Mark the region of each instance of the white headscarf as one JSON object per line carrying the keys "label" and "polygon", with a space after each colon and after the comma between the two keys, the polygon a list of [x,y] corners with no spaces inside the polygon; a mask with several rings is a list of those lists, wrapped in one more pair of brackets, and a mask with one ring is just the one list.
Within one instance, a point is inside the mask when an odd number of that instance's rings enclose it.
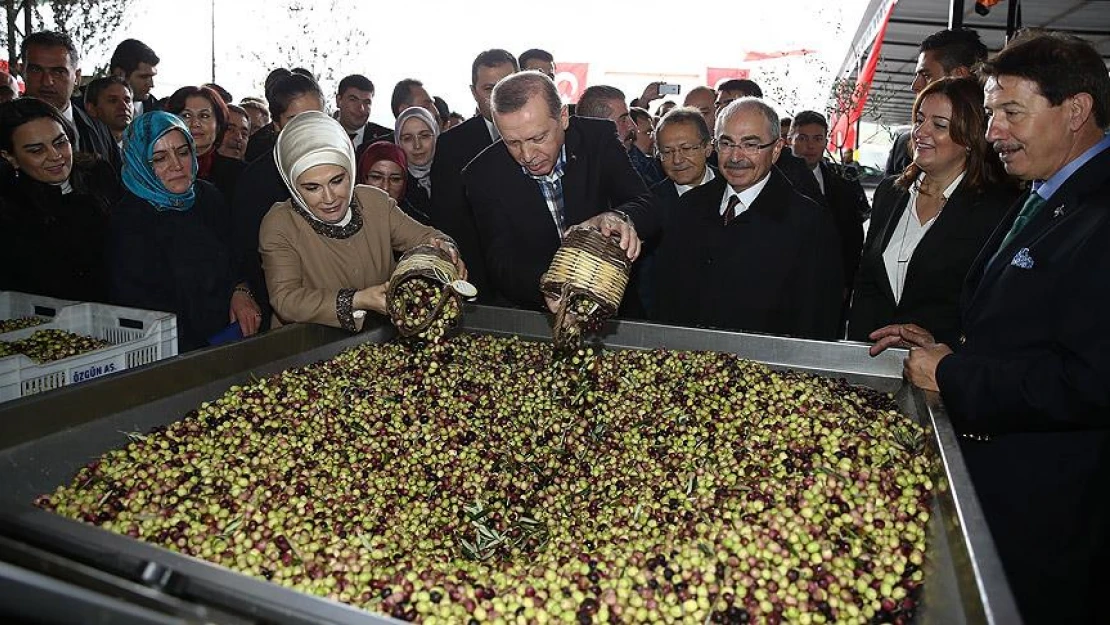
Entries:
{"label": "white headscarf", "polygon": [[[394,138],[397,145],[402,147],[401,134],[405,122],[414,117],[418,118],[426,124],[433,134],[433,143],[437,141],[440,131],[438,124],[430,112],[423,107],[413,106],[404,110],[396,119]],[[424,165],[415,165],[409,158],[407,167],[409,172],[428,193],[429,197],[431,196],[430,176],[431,162]]]}
{"label": "white headscarf", "polygon": [[[277,139],[274,150],[275,161],[279,171],[294,201],[300,205],[310,217],[322,222],[311,213],[296,184],[297,178],[310,168],[319,165],[335,165],[345,169],[352,180],[351,189],[346,199],[346,204],[349,208],[353,196],[354,184],[353,179],[356,169],[355,156],[351,140],[340,123],[323,112],[315,111],[306,111],[295,116],[282,130]],[[350,222],[351,212],[348,207],[346,214],[335,226],[345,226]]]}

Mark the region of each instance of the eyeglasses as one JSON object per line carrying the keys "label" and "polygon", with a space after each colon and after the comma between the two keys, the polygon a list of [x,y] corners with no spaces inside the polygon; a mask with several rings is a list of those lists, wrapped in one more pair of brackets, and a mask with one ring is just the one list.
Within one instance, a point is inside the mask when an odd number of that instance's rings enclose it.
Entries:
{"label": "eyeglasses", "polygon": [[715,142],[718,152],[730,152],[735,150],[739,150],[747,154],[756,154],[762,150],[775,145],[780,142],[776,140],[764,144],[760,144],[757,140],[746,141],[738,144],[728,139],[720,139]]}
{"label": "eyeglasses", "polygon": [[693,157],[699,151],[704,150],[705,143],[693,146],[688,146],[684,145],[675,147],[668,147],[659,149],[658,152],[661,157],[666,160],[672,159],[676,154],[680,155],[684,159]]}
{"label": "eyeglasses", "polygon": [[387,179],[392,184],[401,184],[406,179],[402,174],[391,174],[387,176],[378,172],[370,172],[366,175],[366,179],[373,185],[378,185],[384,183]]}

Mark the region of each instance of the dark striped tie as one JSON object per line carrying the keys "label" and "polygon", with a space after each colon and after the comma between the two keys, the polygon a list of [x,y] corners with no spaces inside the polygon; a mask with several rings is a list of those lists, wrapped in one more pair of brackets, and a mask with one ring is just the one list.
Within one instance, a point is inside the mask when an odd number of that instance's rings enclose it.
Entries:
{"label": "dark striped tie", "polygon": [[740,200],[738,196],[734,195],[730,197],[730,198],[723,216],[723,222],[726,227],[735,217],[735,209],[738,204],[740,204]]}

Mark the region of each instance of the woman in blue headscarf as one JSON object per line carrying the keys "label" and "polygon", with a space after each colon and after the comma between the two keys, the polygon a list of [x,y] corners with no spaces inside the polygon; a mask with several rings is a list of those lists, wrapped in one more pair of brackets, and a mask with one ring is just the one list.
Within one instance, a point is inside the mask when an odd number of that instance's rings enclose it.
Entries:
{"label": "woman in blue headscarf", "polygon": [[234,274],[228,240],[227,209],[221,194],[210,184],[196,178],[198,167],[193,140],[183,122],[176,116],[161,111],[144,114],[132,122],[123,134],[123,170],[124,196],[112,212],[109,257],[113,301],[123,305],[177,314],[179,352],[184,352],[208,345],[231,324],[237,324],[244,336],[257,332],[261,314],[251,295]]}

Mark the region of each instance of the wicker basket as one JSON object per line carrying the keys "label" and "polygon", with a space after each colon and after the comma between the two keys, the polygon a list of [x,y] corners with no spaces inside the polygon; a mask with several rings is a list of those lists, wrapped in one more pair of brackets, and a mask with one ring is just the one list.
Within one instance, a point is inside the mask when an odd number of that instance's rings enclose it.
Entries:
{"label": "wicker basket", "polygon": [[583,324],[588,320],[569,309],[572,301],[584,297],[595,304],[588,319],[596,320],[612,317],[617,313],[629,280],[631,262],[619,245],[619,237],[605,237],[596,227],[576,227],[566,234],[547,271],[541,277],[540,289],[545,295],[562,299],[555,316],[554,337],[557,346],[568,347],[577,343],[581,335]]}
{"label": "wicker basket", "polygon": [[[439,317],[449,300],[464,297],[472,297],[476,294],[470,284],[460,280],[457,269],[447,252],[436,246],[425,244],[411,249],[402,256],[388,283],[386,297],[388,310],[391,320],[402,336],[412,336],[426,330]],[[411,323],[405,317],[405,312],[397,303],[396,292],[404,282],[420,278],[444,284],[438,297],[426,316]]]}

